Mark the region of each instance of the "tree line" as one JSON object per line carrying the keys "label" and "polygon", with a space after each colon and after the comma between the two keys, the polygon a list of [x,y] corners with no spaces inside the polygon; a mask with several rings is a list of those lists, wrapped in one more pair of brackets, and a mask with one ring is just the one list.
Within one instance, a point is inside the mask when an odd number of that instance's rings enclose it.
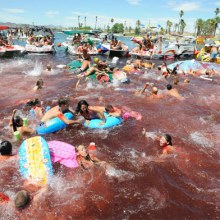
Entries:
{"label": "tree line", "polygon": [[[195,26],[195,32],[196,36],[201,35],[199,36],[204,36],[211,35],[215,37],[218,26],[220,23],[220,17],[217,15],[220,13],[220,9],[216,8],[214,12],[216,17],[205,20],[201,19],[202,18],[197,19]],[[162,26],[160,32],[162,34],[166,33],[170,34],[172,31],[175,33],[183,34],[186,27],[186,23],[184,19],[183,20],[184,12],[182,9],[179,13],[179,21],[180,22],[176,23],[171,22],[173,21],[167,20],[165,30]],[[114,23],[114,19],[112,17],[110,21],[111,23],[111,28],[109,24],[105,27],[104,28],[107,32],[122,33],[126,32],[125,31],[130,33],[133,30],[131,26],[126,26],[126,20],[123,25],[123,23]],[[80,16],[78,16],[78,28],[81,29],[92,29],[91,27],[86,25],[87,18],[85,15],[84,19],[84,23],[80,21]],[[136,35],[140,34],[141,30],[141,21],[137,19],[134,31]],[[98,16],[95,16],[95,29],[97,29]]]}

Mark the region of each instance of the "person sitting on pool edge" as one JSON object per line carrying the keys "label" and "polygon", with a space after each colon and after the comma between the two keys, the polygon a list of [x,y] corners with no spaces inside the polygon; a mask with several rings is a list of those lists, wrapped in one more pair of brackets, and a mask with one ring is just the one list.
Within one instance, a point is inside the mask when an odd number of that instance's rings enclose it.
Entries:
{"label": "person sitting on pool edge", "polygon": [[102,119],[103,121],[98,124],[101,125],[105,124],[106,120],[104,115],[102,111],[101,111],[99,107],[95,106],[91,106],[86,102],[88,101],[82,100],[78,103],[76,110],[76,113],[81,115],[86,119],[86,123],[89,125],[89,121],[93,119]]}
{"label": "person sitting on pool edge", "polygon": [[22,139],[24,134],[36,134],[36,131],[30,128],[23,125],[23,119],[19,116],[15,116],[15,114],[17,110],[18,109],[14,109],[12,115],[9,125],[11,128],[13,132],[13,133],[17,131],[18,131],[20,135],[21,140]]}
{"label": "person sitting on pool edge", "polygon": [[58,101],[58,105],[54,107],[47,111],[43,117],[42,117],[41,121],[41,125],[54,118],[57,117],[61,120],[66,124],[68,125],[71,124],[80,124],[82,123],[78,120],[71,120],[65,117],[64,114],[65,113],[70,112],[74,114],[76,113],[69,107],[69,101],[65,98],[60,98]]}

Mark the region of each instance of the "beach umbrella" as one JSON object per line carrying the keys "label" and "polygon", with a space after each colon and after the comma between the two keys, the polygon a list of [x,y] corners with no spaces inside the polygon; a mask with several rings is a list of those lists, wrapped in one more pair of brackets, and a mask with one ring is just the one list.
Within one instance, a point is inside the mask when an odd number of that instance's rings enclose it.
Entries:
{"label": "beach umbrella", "polygon": [[0,30],[6,30],[10,28],[7,26],[0,26]]}
{"label": "beach umbrella", "polygon": [[178,69],[186,72],[191,70],[194,71],[198,71],[205,72],[207,69],[216,71],[220,71],[220,65],[215,63],[208,62],[204,62],[193,60],[187,60],[185,61],[179,61],[174,63],[167,66],[169,69],[173,70],[174,66],[175,68],[177,64],[179,64],[179,68]]}

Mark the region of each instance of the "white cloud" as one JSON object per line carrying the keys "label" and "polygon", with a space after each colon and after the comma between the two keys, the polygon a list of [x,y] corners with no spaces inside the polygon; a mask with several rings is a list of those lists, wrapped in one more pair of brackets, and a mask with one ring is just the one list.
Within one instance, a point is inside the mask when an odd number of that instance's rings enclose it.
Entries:
{"label": "white cloud", "polygon": [[141,0],[127,0],[129,4],[134,5],[139,5],[141,2]]}
{"label": "white cloud", "polygon": [[216,6],[220,6],[220,2],[216,2]]}
{"label": "white cloud", "polygon": [[20,14],[25,13],[25,10],[21,9],[9,8],[3,8],[2,10],[8,13],[16,14]]}
{"label": "white cloud", "polygon": [[52,18],[57,16],[58,14],[59,16],[59,12],[57,11],[48,11],[44,14],[46,14],[46,16]]}
{"label": "white cloud", "polygon": [[200,10],[201,8],[201,7],[200,3],[196,2],[187,2],[181,3],[174,1],[170,1],[172,2],[168,2],[168,5],[172,10],[177,11],[183,10],[184,12],[187,11],[193,11]]}

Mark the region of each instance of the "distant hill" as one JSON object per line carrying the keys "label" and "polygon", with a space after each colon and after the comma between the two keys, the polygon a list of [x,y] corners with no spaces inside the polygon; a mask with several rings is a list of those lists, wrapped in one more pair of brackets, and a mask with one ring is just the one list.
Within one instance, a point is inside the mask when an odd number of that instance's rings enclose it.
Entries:
{"label": "distant hill", "polygon": [[[1,22],[0,20],[0,26],[8,26],[12,28],[18,27],[22,27],[26,26],[33,27],[33,25],[31,24],[20,24],[8,22]],[[42,26],[47,27],[51,29],[62,29],[64,28],[60,26],[50,25],[34,25],[37,26]]]}

